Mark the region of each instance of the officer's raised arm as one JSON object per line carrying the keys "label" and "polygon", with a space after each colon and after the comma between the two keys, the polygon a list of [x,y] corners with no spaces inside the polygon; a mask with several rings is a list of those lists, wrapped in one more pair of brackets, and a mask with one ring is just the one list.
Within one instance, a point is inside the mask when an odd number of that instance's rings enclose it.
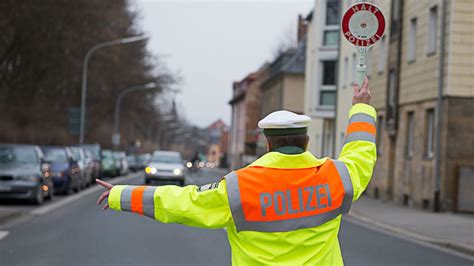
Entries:
{"label": "officer's raised arm", "polygon": [[366,77],[361,89],[358,85],[354,85],[353,105],[349,113],[349,121],[347,129],[343,148],[338,159],[346,164],[351,177],[354,193],[354,200],[357,200],[366,188],[371,178],[376,160],[376,111],[370,104],[371,93],[368,87],[368,81]]}
{"label": "officer's raised arm", "polygon": [[192,185],[183,187],[173,186],[147,186],[117,185],[113,186],[101,180],[96,181],[107,190],[99,197],[97,203],[101,204],[104,199],[108,198],[108,205],[112,210],[132,212],[149,217],[164,223],[178,223],[190,226],[206,228],[221,228],[226,226],[232,220],[228,204],[225,181],[217,182],[200,187]]}

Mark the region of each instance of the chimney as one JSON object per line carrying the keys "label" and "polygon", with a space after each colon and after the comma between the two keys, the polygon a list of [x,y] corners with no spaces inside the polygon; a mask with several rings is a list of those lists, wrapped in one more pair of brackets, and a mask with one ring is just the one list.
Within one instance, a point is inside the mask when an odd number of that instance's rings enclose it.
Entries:
{"label": "chimney", "polygon": [[307,29],[307,21],[304,19],[303,18],[301,14],[299,14],[298,17],[298,22],[297,37],[297,41],[298,43],[302,40],[306,33]]}

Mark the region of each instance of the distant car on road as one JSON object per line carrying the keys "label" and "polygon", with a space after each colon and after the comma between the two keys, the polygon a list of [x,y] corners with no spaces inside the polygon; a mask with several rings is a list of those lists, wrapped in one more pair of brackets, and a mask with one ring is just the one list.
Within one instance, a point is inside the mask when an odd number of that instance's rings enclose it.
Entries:
{"label": "distant car on road", "polygon": [[128,173],[129,172],[129,168],[127,158],[126,153],[122,151],[114,151],[113,154],[115,159],[120,162],[120,168],[119,175],[124,175]]}
{"label": "distant car on road", "polygon": [[45,198],[50,199],[53,197],[54,189],[53,181],[50,175],[49,165],[44,160],[44,156],[40,148],[34,145],[28,145],[0,144],[0,198],[7,199],[26,199],[36,204],[42,204]]}
{"label": "distant car on road", "polygon": [[127,159],[129,170],[134,172],[138,170],[137,157],[138,156],[133,155],[129,155],[128,154]]}
{"label": "distant car on road", "polygon": [[47,146],[41,147],[44,154],[44,160],[50,164],[51,177],[52,177],[54,185],[54,190],[56,193],[67,194],[72,190],[79,191],[82,185],[82,180],[81,171],[77,163],[74,159],[73,155],[69,148],[65,147]]}
{"label": "distant car on road", "polygon": [[147,167],[149,162],[151,158],[151,154],[147,153],[143,153],[145,154],[141,154],[136,157],[137,161],[137,169],[139,170],[143,170]]}
{"label": "distant car on road", "polygon": [[102,155],[101,168],[101,176],[109,176],[114,177],[119,175],[120,173],[120,162],[117,160],[115,158],[112,151],[110,150],[102,150],[101,155]]}
{"label": "distant car on road", "polygon": [[169,151],[155,151],[152,156],[150,161],[145,169],[145,183],[150,184],[151,182],[160,180],[165,181],[173,181],[178,182],[181,186],[184,185],[185,180],[183,160],[181,155],[179,152]]}

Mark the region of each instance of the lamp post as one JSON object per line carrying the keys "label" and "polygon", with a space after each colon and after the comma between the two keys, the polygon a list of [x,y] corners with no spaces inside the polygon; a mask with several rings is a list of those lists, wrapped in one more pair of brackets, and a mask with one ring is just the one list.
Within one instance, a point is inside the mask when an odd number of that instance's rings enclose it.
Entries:
{"label": "lamp post", "polygon": [[153,82],[147,84],[136,86],[131,87],[121,91],[117,97],[115,106],[114,121],[114,132],[112,136],[112,145],[115,146],[119,146],[120,144],[119,122],[120,109],[120,105],[124,96],[129,93],[142,90],[146,90],[156,88],[156,84]]}
{"label": "lamp post", "polygon": [[87,83],[87,76],[88,64],[90,57],[93,53],[99,49],[112,46],[140,41],[148,39],[148,36],[144,35],[136,36],[118,39],[115,40],[98,43],[89,49],[84,59],[83,63],[82,78],[81,101],[80,125],[80,131],[79,144],[83,144],[84,140],[85,122],[86,105]]}

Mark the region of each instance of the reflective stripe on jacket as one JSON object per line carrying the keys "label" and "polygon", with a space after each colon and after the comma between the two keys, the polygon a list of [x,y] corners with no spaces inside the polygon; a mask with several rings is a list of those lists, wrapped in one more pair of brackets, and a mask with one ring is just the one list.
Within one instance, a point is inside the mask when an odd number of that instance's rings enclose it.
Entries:
{"label": "reflective stripe on jacket", "polygon": [[[238,218],[234,217],[229,204],[227,189],[227,183],[233,178],[227,177],[211,189],[203,191],[192,185],[183,187],[171,186],[150,187],[132,186],[114,186],[108,199],[111,209],[134,212],[141,215],[148,216],[165,223],[175,223],[204,228],[227,228],[227,233],[232,252],[232,264],[237,265],[266,265],[270,264],[293,265],[343,265],[338,239],[341,215],[337,215],[334,219],[313,227],[302,226],[300,230],[292,230],[265,232],[237,230]],[[356,104],[351,108],[349,116],[350,120],[348,127],[345,143],[337,161],[343,163],[349,174],[353,192],[353,201],[359,198],[369,183],[376,160],[375,133],[375,111],[371,106],[363,104]],[[328,158],[318,159],[309,152],[291,155],[277,152],[269,152],[253,163],[248,168],[264,168],[276,170],[297,169],[304,171],[309,168],[315,169],[324,165],[329,165]],[[328,200],[321,195],[327,190],[320,188],[321,205],[328,204]],[[341,195],[331,194],[331,205],[336,207],[335,198]],[[292,202],[291,209],[297,209],[299,202]],[[261,213],[261,208],[250,212]],[[277,202],[283,198],[279,192]],[[273,209],[274,217],[280,217]],[[273,207],[269,205],[268,216]],[[313,203],[312,207],[317,207],[317,203]],[[344,199],[349,194],[344,192]],[[341,212],[344,212],[346,207],[342,207]],[[264,196],[265,201],[269,196]],[[287,193],[283,190],[283,196]],[[346,202],[341,206],[347,206]],[[275,222],[280,223],[281,219]],[[268,200],[263,203],[268,204]]]}
{"label": "reflective stripe on jacket", "polygon": [[318,226],[337,217],[340,213],[348,213],[353,200],[353,191],[349,173],[343,162],[334,160],[326,160],[321,166],[299,169],[277,169],[258,166],[253,166],[241,169],[226,176],[227,190],[232,214],[237,231],[283,232]]}

